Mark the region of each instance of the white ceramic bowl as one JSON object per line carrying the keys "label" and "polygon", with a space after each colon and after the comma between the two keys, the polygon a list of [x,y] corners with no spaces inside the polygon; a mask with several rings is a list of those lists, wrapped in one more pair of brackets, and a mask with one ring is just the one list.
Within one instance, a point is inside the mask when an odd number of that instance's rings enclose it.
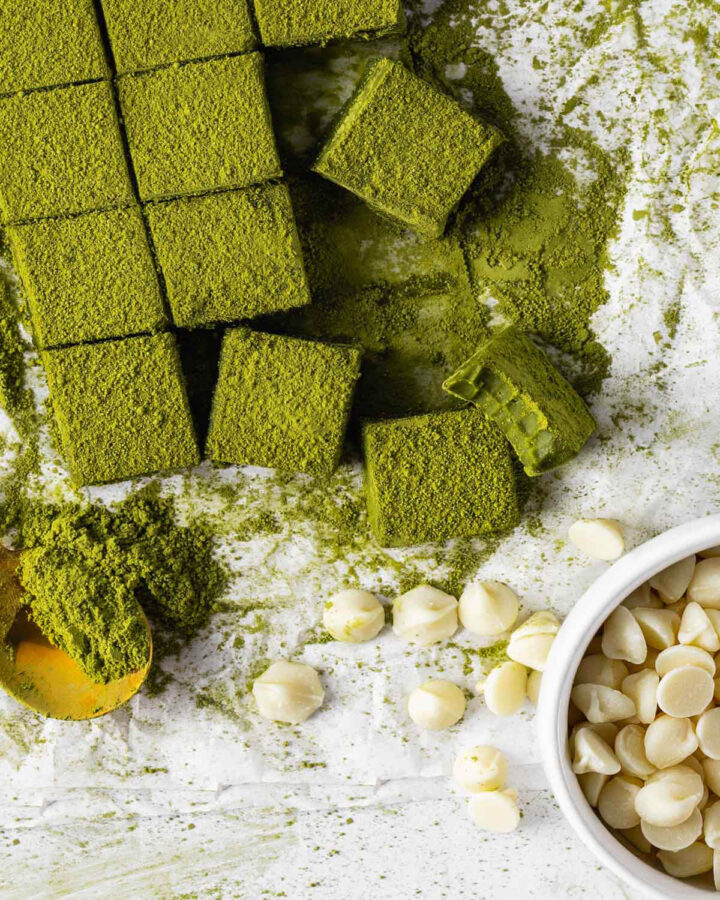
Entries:
{"label": "white ceramic bowl", "polygon": [[576,604],[565,620],[553,645],[543,678],[536,719],[543,763],[551,787],[564,814],[579,837],[601,862],[638,891],[651,898],[707,898],[719,895],[704,886],[669,876],[641,860],[620,843],[588,804],[572,771],[567,748],[569,698],[576,670],[590,641],[613,609],[634,590],[656,573],[690,555],[720,544],[720,514],[693,521],[665,532],[626,554],[600,577]]}

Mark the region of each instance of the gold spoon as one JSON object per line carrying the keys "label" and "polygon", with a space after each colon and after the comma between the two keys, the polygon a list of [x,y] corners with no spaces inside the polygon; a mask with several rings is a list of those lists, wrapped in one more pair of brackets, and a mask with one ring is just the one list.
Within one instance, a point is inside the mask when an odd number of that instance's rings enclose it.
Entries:
{"label": "gold spoon", "polygon": [[152,658],[152,641],[149,624],[143,613],[150,647],[147,664],[138,671],[106,684],[99,684],[89,679],[71,657],[51,644],[29,618],[23,605],[23,589],[16,574],[20,553],[0,547],[0,687],[22,704],[47,717],[69,720],[83,720],[95,718],[110,712],[127,702],[139,689],[147,676]]}

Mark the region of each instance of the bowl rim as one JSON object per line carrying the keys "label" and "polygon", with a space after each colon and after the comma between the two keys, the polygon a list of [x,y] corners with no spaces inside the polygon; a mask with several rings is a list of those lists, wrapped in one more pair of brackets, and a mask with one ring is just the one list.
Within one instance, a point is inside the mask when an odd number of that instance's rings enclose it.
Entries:
{"label": "bowl rim", "polygon": [[697,900],[715,893],[700,885],[678,879],[660,871],[636,856],[622,844],[602,822],[587,802],[571,769],[567,746],[567,720],[570,692],[577,668],[590,641],[612,610],[634,590],[658,572],[683,559],[720,543],[720,513],[693,520],[665,531],[628,552],[599,577],[582,596],[565,619],[553,644],[542,679],[536,722],[542,763],[551,788],[564,815],[579,838],[606,867],[647,897]]}

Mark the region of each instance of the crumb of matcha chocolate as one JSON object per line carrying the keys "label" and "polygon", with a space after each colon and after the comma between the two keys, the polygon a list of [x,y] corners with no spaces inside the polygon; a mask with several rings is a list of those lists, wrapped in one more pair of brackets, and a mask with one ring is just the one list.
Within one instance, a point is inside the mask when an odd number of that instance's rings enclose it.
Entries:
{"label": "crumb of matcha chocolate", "polygon": [[310,44],[324,44],[333,40],[357,37],[378,37],[402,30],[405,22],[402,4],[399,0],[255,0],[255,11],[263,44],[282,47]]}
{"label": "crumb of matcha chocolate", "polygon": [[341,113],[313,168],[318,173],[355,193],[375,208],[403,222],[427,237],[436,238],[443,234],[449,216],[504,138],[496,128],[473,117],[455,102],[410,72],[399,62],[380,60],[369,65],[354,95]]}
{"label": "crumb of matcha chocolate", "polygon": [[36,342],[40,348],[120,337],[160,330],[167,322],[157,277],[140,209],[131,207],[85,214],[71,218],[50,220],[9,227],[8,232],[17,269],[25,288]]}
{"label": "crumb of matcha chocolate", "polygon": [[575,457],[597,427],[583,400],[552,364],[545,353],[526,335],[511,326],[499,331],[480,347],[442,386],[447,392],[473,404],[500,427],[514,448],[528,475],[537,476]]}
{"label": "crumb of matcha chocolate", "polygon": [[149,200],[246,186],[279,177],[281,173],[264,85],[262,56],[257,52],[247,55],[186,64],[138,75],[127,75],[119,79],[119,91],[130,151],[142,199]]}
{"label": "crumb of matcha chocolate", "polygon": [[48,378],[51,400],[62,452],[74,481],[81,485],[110,482],[150,473],[193,467],[199,458],[175,337],[165,334],[151,337],[138,337],[117,341],[45,351],[42,355]]}
{"label": "crumb of matcha chocolate", "polygon": [[0,94],[104,78],[109,74],[92,0],[65,0],[49,3],[32,0],[3,0],[0,21]]}
{"label": "crumb of matcha chocolate", "polygon": [[2,156],[0,171],[0,208],[6,223],[80,212],[132,202],[133,197],[110,85],[103,82],[58,88],[26,94],[17,94],[0,100],[0,145]]}
{"label": "crumb of matcha chocolate", "polygon": [[248,4],[245,0],[117,0],[103,0],[103,8],[116,68],[119,73],[135,72],[166,64],[252,50],[256,44]]}
{"label": "crumb of matcha chocolate", "polygon": [[239,190],[152,204],[148,208],[148,218],[160,266],[162,270],[174,321],[178,326],[192,328],[219,322],[234,322],[311,303],[289,192],[284,184],[267,184]]}
{"label": "crumb of matcha chocolate", "polygon": [[404,546],[510,530],[519,523],[521,503],[517,469],[511,447],[497,427],[475,409],[433,413],[415,417],[369,422],[363,426],[366,490],[370,525],[381,546]]}
{"label": "crumb of matcha chocolate", "polygon": [[332,473],[339,461],[354,389],[360,370],[361,352],[354,348],[257,333],[246,329],[235,329],[227,332],[224,340],[207,444],[207,455],[215,461],[276,468],[284,471],[323,475]]}

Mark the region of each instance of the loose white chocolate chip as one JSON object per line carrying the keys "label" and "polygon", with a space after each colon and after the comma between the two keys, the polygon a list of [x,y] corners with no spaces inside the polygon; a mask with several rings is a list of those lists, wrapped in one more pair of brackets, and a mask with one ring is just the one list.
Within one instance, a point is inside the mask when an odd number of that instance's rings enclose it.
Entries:
{"label": "loose white chocolate chip", "polygon": [[537,705],[539,699],[542,677],[542,672],[534,670],[529,673],[527,681],[527,697],[533,705]]}
{"label": "loose white chocolate chip", "polygon": [[412,643],[422,646],[428,646],[446,639],[453,635],[458,627],[457,608],[458,604],[456,598],[428,585],[421,585],[398,597],[393,604],[393,630],[399,636]]}
{"label": "loose white chocolate chip", "polygon": [[279,661],[270,665],[268,669],[254,681],[252,692],[260,713],[264,718],[285,723],[296,724],[304,722],[322,705],[324,698],[324,691],[317,671],[308,665],[284,661]]}
{"label": "loose white chocolate chip", "polygon": [[453,774],[457,783],[467,790],[474,793],[486,791],[492,791],[502,788],[506,781],[508,768],[507,761],[503,754],[498,750],[490,746],[478,745],[467,750],[457,757],[453,769]]}
{"label": "loose white chocolate chip", "polygon": [[621,769],[621,764],[608,743],[591,727],[579,728],[575,737],[574,746],[574,752],[573,771],[577,774],[592,772],[609,775],[617,774]]}
{"label": "loose white chocolate chip", "polygon": [[687,590],[687,597],[689,601],[696,602],[705,607],[720,609],[720,558],[708,558],[700,561],[695,568],[693,576]]}
{"label": "loose white chocolate chip", "polygon": [[704,825],[704,839],[706,844],[713,849],[720,849],[720,801],[716,801],[704,811],[703,819]]}
{"label": "loose white chocolate chip", "polygon": [[326,602],[323,617],[324,627],[336,641],[355,643],[363,642],[373,639],[382,629],[385,623],[384,608],[375,595],[367,591],[358,589],[352,589],[338,592]]}
{"label": "loose white chocolate chip", "polygon": [[621,834],[638,850],[642,853],[650,854],[652,851],[652,846],[642,832],[641,826],[637,825],[632,828],[621,830]]}
{"label": "loose white chocolate chip", "polygon": [[586,553],[593,558],[605,561],[613,561],[619,558],[624,551],[624,540],[622,528],[616,520],[598,518],[596,519],[580,519],[571,525],[568,532],[569,539],[580,550]]}
{"label": "loose white chocolate chip", "polygon": [[427,730],[436,731],[444,730],[457,723],[464,714],[466,706],[465,695],[459,687],[451,682],[443,680],[428,680],[410,693],[408,700],[408,711],[411,719],[420,727]]}
{"label": "loose white chocolate chip", "polygon": [[703,831],[703,817],[699,810],[695,809],[686,820],[678,825],[667,827],[653,825],[641,820],[641,828],[644,835],[653,846],[661,850],[672,851],[676,852],[684,849],[696,841]]}
{"label": "loose white chocolate chip", "polygon": [[645,729],[635,723],[623,727],[616,736],[614,744],[614,751],[624,773],[637,778],[646,779],[655,772],[655,768],[647,758],[644,745]]}
{"label": "loose white chocolate chip", "polygon": [[648,647],[661,651],[676,644],[681,621],[680,616],[667,608],[659,609],[640,607],[632,610],[632,614],[640,626]]}
{"label": "loose white chocolate chip", "polygon": [[688,766],[679,765],[657,772],[648,778],[644,785],[637,793],[635,800],[635,808],[642,821],[651,826],[669,828],[685,822],[695,809],[702,798],[703,792],[702,778]]}
{"label": "loose white chocolate chip", "polygon": [[605,822],[612,828],[624,829],[634,827],[640,823],[640,817],[636,810],[636,799],[643,784],[639,780],[622,775],[616,775],[607,782],[600,792],[598,800],[598,811]]}
{"label": "loose white chocolate chip", "polygon": [[698,747],[698,741],[691,720],[684,718],[677,718],[667,715],[661,715],[648,725],[645,735],[645,749],[647,757],[650,763],[660,770],[675,766],[694,753]]}
{"label": "loose white chocolate chip", "polygon": [[657,855],[667,873],[677,878],[687,878],[702,874],[713,869],[713,851],[703,843],[697,842],[684,849],[676,852],[661,850]]}
{"label": "loose white chocolate chip", "polygon": [[485,830],[498,833],[506,833],[514,831],[518,826],[520,818],[515,792],[510,790],[478,793],[470,798],[468,805],[470,815],[476,825]]}
{"label": "loose white chocolate chip", "polygon": [[644,669],[626,677],[621,684],[622,693],[631,699],[635,705],[637,718],[641,724],[650,724],[655,719],[657,712],[657,690],[660,679],[656,671],[649,669]]}
{"label": "loose white chocolate chip", "polygon": [[695,666],[689,665],[675,668],[661,678],[657,692],[657,699],[658,705],[666,714],[679,718],[686,718],[701,714],[708,706],[712,700],[714,692],[714,680],[708,672]]}
{"label": "loose white chocolate chip", "polygon": [[461,624],[471,633],[481,636],[495,636],[508,630],[514,625],[518,615],[519,604],[517,595],[505,584],[494,581],[486,581],[467,585],[460,598],[458,611]]}
{"label": "loose white chocolate chip", "polygon": [[637,664],[643,663],[647,655],[647,644],[641,628],[632,613],[626,607],[618,606],[604,623],[602,644],[603,652],[608,658],[623,660]]}
{"label": "loose white chocolate chip", "polygon": [[628,676],[628,667],[620,660],[612,660],[601,654],[586,655],[578,667],[574,682],[576,684],[590,683],[601,684],[620,691],[624,678]]}
{"label": "loose white chocolate chip", "polygon": [[682,598],[686,592],[693,576],[696,561],[694,556],[683,559],[653,576],[649,582],[651,586],[667,604],[674,603]]}
{"label": "loose white chocolate chip", "polygon": [[710,653],[700,648],[689,645],[676,645],[660,652],[655,662],[655,667],[658,673],[662,677],[675,668],[690,665],[698,666],[714,676],[716,669],[715,660]]}
{"label": "loose white chocolate chip", "polygon": [[624,600],[622,605],[632,610],[636,608],[662,608],[663,604],[659,597],[652,591],[648,582],[645,582],[637,588]]}
{"label": "loose white chocolate chip", "polygon": [[720,760],[720,707],[708,710],[701,715],[695,727],[700,749],[708,757],[715,760]]}
{"label": "loose white chocolate chip", "polygon": [[623,720],[635,715],[635,705],[631,699],[622,693],[606,686],[594,684],[581,684],[574,687],[571,692],[571,699],[591,723],[613,722]]}
{"label": "loose white chocolate chip", "polygon": [[716,653],[720,648],[720,640],[713,624],[704,609],[697,602],[689,602],[682,615],[680,628],[678,632],[678,639],[681,644],[697,646],[711,653]]}
{"label": "loose white chocolate chip", "polygon": [[600,793],[602,789],[609,779],[609,776],[593,772],[588,772],[577,776],[582,791],[590,806],[597,807]]}
{"label": "loose white chocolate chip", "polygon": [[506,652],[510,659],[536,671],[544,671],[550,649],[559,629],[559,622],[556,616],[547,609],[533,614],[511,634]]}
{"label": "loose white chocolate chip", "polygon": [[716,795],[720,795],[720,760],[716,760],[711,758],[703,759],[701,763],[707,787]]}
{"label": "loose white chocolate chip", "polygon": [[495,715],[502,716],[512,715],[520,709],[524,703],[527,691],[527,672],[525,667],[516,662],[510,661],[501,664],[492,669],[483,685],[483,692],[486,705]]}

